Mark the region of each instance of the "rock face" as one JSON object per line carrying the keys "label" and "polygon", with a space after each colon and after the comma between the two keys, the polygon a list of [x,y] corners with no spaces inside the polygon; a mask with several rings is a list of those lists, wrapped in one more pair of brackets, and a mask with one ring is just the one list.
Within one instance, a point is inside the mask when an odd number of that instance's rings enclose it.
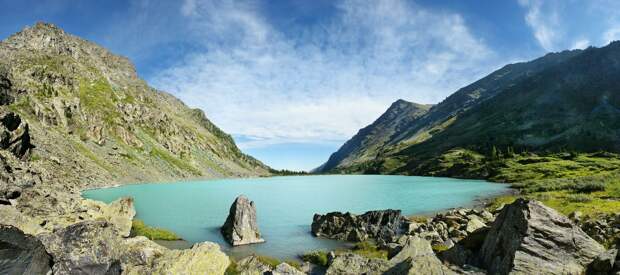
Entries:
{"label": "rock face", "polygon": [[256,208],[253,202],[246,197],[242,195],[237,198],[231,206],[229,214],[224,224],[221,229],[222,234],[227,241],[234,246],[265,242],[261,237],[258,227],[256,217]]}
{"label": "rock face", "polygon": [[11,151],[16,157],[21,158],[27,157],[30,150],[35,147],[31,144],[28,124],[23,121],[20,116],[12,112],[7,112],[5,113],[0,113],[0,149],[5,149]]}
{"label": "rock face", "polygon": [[603,247],[591,238],[566,217],[536,201],[519,199],[513,203],[504,207],[487,235],[479,253],[482,266],[491,274],[535,274],[543,270],[549,274],[583,274],[587,265],[596,257],[604,251]]}
{"label": "rock face", "polygon": [[52,270],[52,262],[51,257],[46,251],[42,243],[34,236],[26,234],[14,226],[0,225],[0,274],[46,274]]}
{"label": "rock face", "polygon": [[395,210],[389,209],[387,210],[370,211],[360,215],[355,215],[350,213],[332,212],[324,215],[316,214],[314,215],[311,227],[312,234],[317,237],[327,237],[325,238],[353,241],[363,241],[372,238],[380,241],[387,242],[391,241],[394,237],[403,233],[406,226],[406,218],[402,216],[400,210]]}

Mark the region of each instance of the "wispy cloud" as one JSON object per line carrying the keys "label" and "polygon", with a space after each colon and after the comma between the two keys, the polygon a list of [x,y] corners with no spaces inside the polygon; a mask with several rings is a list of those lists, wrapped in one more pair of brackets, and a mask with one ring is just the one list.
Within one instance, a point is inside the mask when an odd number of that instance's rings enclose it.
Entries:
{"label": "wispy cloud", "polygon": [[527,24],[533,31],[534,35],[540,46],[547,51],[551,51],[555,50],[557,41],[561,36],[559,25],[559,15],[554,5],[551,5],[543,12],[543,0],[518,0],[519,4],[527,9],[525,20]]}
{"label": "wispy cloud", "polygon": [[189,20],[190,27],[206,50],[189,56],[179,63],[153,77],[151,81],[156,87],[173,93],[192,106],[204,109],[209,117],[225,130],[235,135],[254,137],[240,146],[257,146],[279,142],[330,142],[347,139],[359,129],[379,116],[391,102],[399,98],[425,103],[437,102],[458,88],[498,65],[494,52],[472,33],[461,16],[454,13],[432,11],[402,0],[366,1],[342,1],[337,3],[335,15],[293,35],[269,24],[254,1],[216,1],[186,0],[179,12]]}

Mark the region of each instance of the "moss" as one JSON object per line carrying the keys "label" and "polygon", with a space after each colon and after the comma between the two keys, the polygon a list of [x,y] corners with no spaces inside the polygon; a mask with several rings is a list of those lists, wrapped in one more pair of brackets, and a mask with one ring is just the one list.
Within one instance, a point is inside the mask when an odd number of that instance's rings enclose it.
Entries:
{"label": "moss", "polygon": [[237,262],[232,258],[230,258],[230,263],[226,270],[224,274],[227,275],[237,275],[241,273],[238,270]]}
{"label": "moss", "polygon": [[438,252],[440,252],[448,250],[449,248],[451,248],[446,245],[441,244],[439,245],[433,245],[432,247],[433,251]]}
{"label": "moss", "polygon": [[151,240],[166,240],[170,241],[177,240],[181,240],[181,238],[173,232],[165,229],[155,227],[151,227],[147,225],[142,221],[137,219],[132,220],[131,236],[144,236]]}

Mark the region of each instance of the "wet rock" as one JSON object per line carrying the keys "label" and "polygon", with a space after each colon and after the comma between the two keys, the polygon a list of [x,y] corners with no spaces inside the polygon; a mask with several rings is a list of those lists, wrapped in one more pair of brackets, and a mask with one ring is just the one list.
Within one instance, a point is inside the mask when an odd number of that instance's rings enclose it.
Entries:
{"label": "wet rock", "polygon": [[258,227],[256,217],[256,208],[253,202],[243,195],[236,198],[235,202],[231,206],[229,214],[224,224],[221,229],[222,234],[227,241],[234,246],[265,242],[261,237]]}
{"label": "wet rock", "polygon": [[313,236],[350,241],[363,241],[367,239],[372,238],[380,241],[389,242],[395,237],[402,234],[407,226],[406,220],[401,214],[400,210],[393,210],[389,209],[387,210],[370,211],[360,215],[355,215],[350,213],[332,212],[324,215],[316,214],[314,215],[311,227]]}
{"label": "wet rock", "polygon": [[491,228],[482,246],[480,253],[481,264],[491,274],[535,274],[543,270],[551,274],[583,274],[586,266],[596,257],[604,251],[603,247],[586,234],[566,217],[536,201],[518,199],[513,203],[504,207]]}
{"label": "wet rock", "polygon": [[35,237],[25,233],[16,227],[8,225],[0,225],[0,274],[46,274],[51,271],[52,265],[51,257],[46,251],[42,243]]}

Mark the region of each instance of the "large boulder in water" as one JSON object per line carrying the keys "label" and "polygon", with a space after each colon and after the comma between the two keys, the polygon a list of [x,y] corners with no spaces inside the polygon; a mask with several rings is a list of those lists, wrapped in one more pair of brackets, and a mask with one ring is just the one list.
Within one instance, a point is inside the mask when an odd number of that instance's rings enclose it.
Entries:
{"label": "large boulder in water", "polygon": [[563,215],[537,201],[518,199],[513,203],[504,207],[496,219],[481,248],[479,254],[482,266],[491,274],[541,274],[542,270],[546,274],[584,274],[586,266],[596,257],[605,251],[603,247],[590,237]]}
{"label": "large boulder in water", "polygon": [[52,263],[51,257],[46,251],[42,243],[34,236],[26,234],[14,226],[6,225],[0,225],[0,274],[46,274],[51,271]]}
{"label": "large boulder in water", "polygon": [[324,215],[314,214],[311,230],[314,236],[335,239],[359,242],[371,238],[388,242],[394,237],[403,233],[406,223],[406,218],[402,216],[400,210],[395,210],[390,209],[386,210],[370,211],[360,215],[356,215],[349,213],[331,212]]}
{"label": "large boulder in water", "polygon": [[227,241],[234,246],[265,242],[263,241],[260,234],[257,223],[256,214],[256,209],[254,203],[244,196],[242,195],[237,197],[230,209],[229,214],[224,224],[221,229],[222,234]]}

